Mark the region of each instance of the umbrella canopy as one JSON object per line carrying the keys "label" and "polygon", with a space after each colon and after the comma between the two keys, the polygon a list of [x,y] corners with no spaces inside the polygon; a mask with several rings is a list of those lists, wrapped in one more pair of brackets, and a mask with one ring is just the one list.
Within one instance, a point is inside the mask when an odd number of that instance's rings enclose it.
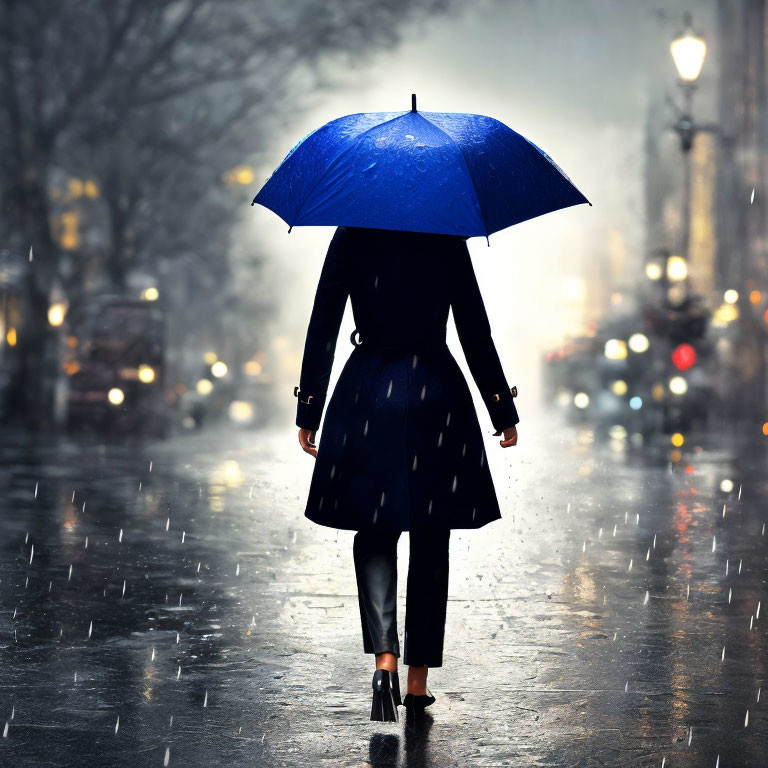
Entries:
{"label": "umbrella canopy", "polygon": [[300,225],[361,227],[482,237],[518,223],[558,209],[589,202],[553,160],[535,144],[497,120],[480,114],[417,112],[414,95],[410,112],[359,113],[340,117],[320,127],[297,143],[252,200],[277,213],[290,227]]}

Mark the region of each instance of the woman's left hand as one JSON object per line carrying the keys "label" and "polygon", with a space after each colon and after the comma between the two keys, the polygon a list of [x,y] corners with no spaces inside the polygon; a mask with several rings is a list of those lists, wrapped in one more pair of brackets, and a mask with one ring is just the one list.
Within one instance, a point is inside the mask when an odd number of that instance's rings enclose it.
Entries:
{"label": "woman's left hand", "polygon": [[316,458],[317,456],[317,449],[315,443],[316,430],[312,430],[303,428],[299,430],[299,441],[303,450]]}

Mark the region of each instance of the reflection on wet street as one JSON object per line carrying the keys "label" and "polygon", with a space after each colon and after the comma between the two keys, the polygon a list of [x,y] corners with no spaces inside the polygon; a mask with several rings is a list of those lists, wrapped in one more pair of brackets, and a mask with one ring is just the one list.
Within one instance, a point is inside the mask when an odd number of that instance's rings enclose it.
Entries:
{"label": "reflection on wet street", "polygon": [[[0,573],[0,766],[41,766],[501,766],[763,766],[768,750],[763,687],[766,681],[766,479],[763,447],[688,435],[679,461],[671,461],[666,445],[639,449],[627,442],[603,441],[588,431],[530,419],[520,426],[520,446],[503,451],[486,442],[504,518],[477,531],[455,531],[451,540],[451,569],[444,666],[430,671],[430,687],[437,699],[421,729],[409,727],[402,707],[398,724],[369,722],[372,657],[363,654],[352,554],[352,532],[320,527],[302,517],[313,460],[301,452],[292,429],[279,433],[211,432],[157,443],[104,445],[60,439],[37,443],[22,432],[3,441]],[[399,629],[402,638],[409,536],[400,537]]]}

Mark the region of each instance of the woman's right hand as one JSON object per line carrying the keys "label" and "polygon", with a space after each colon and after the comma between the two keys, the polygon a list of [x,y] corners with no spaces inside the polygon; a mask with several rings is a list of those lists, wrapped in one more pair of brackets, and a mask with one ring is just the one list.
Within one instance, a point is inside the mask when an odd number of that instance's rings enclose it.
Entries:
{"label": "woman's right hand", "polygon": [[504,438],[503,440],[500,440],[500,446],[504,448],[517,445],[517,438],[518,438],[516,426],[511,427],[503,430]]}

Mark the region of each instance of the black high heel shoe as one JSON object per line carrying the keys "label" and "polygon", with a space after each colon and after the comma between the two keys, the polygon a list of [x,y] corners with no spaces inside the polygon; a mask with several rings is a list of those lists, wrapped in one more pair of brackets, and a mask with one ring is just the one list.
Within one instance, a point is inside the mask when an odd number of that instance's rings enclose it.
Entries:
{"label": "black high heel shoe", "polygon": [[423,712],[424,709],[434,703],[436,700],[427,687],[427,695],[414,695],[410,693],[406,694],[403,700],[403,704],[408,712],[412,712],[416,714]]}
{"label": "black high heel shoe", "polygon": [[374,673],[372,682],[373,696],[370,720],[378,721],[398,722],[397,706],[400,702],[399,682],[396,674],[384,669],[377,669]]}

